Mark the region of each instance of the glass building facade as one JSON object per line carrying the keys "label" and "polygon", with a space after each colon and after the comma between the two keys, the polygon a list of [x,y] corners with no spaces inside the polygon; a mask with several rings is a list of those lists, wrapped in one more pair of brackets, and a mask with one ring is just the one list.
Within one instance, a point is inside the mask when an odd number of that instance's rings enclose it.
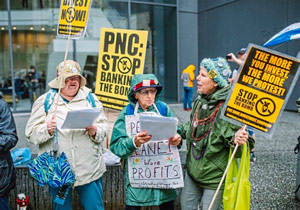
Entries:
{"label": "glass building facade", "polygon": [[[11,0],[9,1],[2,1],[0,8],[0,87],[4,100],[12,104],[12,108],[14,112],[19,112],[30,111],[32,104],[37,97],[48,90],[47,83],[56,76],[56,65],[64,60],[67,40],[62,38],[57,37],[57,27],[60,8],[60,0]],[[165,88],[162,94],[164,100],[174,101],[178,100],[177,95],[177,82],[171,83],[166,86],[166,78],[173,78],[177,81],[177,0],[93,0],[89,16],[86,33],[84,38],[77,40],[71,40],[68,52],[67,59],[73,59],[80,63],[84,75],[87,79],[87,86],[93,89],[96,78],[98,54],[99,50],[100,31],[102,27],[127,29],[144,30],[148,30],[148,38],[146,56],[144,69],[144,73],[154,73]],[[11,39],[12,45],[10,45],[9,27],[11,30]],[[35,67],[35,73],[32,73],[31,67]],[[11,17],[11,21],[9,21],[9,13]]]}
{"label": "glass building facade", "polygon": [[[285,1],[275,0],[270,5],[269,1],[225,0],[221,2],[216,0],[190,0],[186,1],[172,0],[93,0],[89,16],[85,37],[77,40],[71,40],[67,59],[72,59],[78,61],[88,82],[87,86],[93,89],[96,77],[100,35],[101,28],[113,28],[143,30],[148,30],[148,36],[144,73],[154,73],[164,87],[161,99],[168,103],[183,101],[183,88],[180,78],[181,71],[189,65],[194,64],[198,69],[194,72],[197,74],[200,61],[204,58],[224,56],[231,52],[236,52],[242,47],[246,47],[250,43],[261,45],[285,27],[294,23],[298,22],[300,16],[298,10],[300,4],[298,0]],[[31,110],[31,106],[34,100],[48,89],[47,83],[56,76],[55,70],[58,63],[64,60],[67,43],[67,39],[58,37],[56,32],[59,18],[61,0],[2,0],[0,6],[0,89],[4,99],[10,103],[14,112],[27,112]],[[275,50],[295,57],[299,56],[299,39],[277,46]],[[295,101],[299,97],[298,90],[300,86],[299,79],[286,106],[288,110],[296,110]],[[31,65],[36,68],[38,80],[36,91],[31,91],[29,80]],[[197,97],[196,81],[194,81],[194,93],[193,98]],[[266,13],[271,14],[265,18]]]}

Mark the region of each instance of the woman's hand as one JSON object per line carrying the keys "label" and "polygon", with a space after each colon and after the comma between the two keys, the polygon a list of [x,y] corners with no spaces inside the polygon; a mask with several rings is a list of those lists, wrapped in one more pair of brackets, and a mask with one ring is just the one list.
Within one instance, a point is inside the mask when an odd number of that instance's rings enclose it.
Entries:
{"label": "woman's hand", "polygon": [[249,134],[246,130],[246,125],[245,125],[235,133],[234,144],[238,144],[238,146],[240,146],[244,144],[244,143],[248,141]]}
{"label": "woman's hand", "polygon": [[148,135],[147,131],[141,131],[141,132],[135,135],[133,140],[136,146],[139,147],[143,144],[151,140],[152,136],[153,135]]}
{"label": "woman's hand", "polygon": [[86,129],[85,132],[86,133],[93,139],[95,139],[95,138],[97,131],[97,127],[93,125],[91,125],[85,128]]}
{"label": "woman's hand", "polygon": [[170,144],[174,146],[178,146],[180,144],[181,140],[181,136],[178,134],[176,134],[168,140]]}
{"label": "woman's hand", "polygon": [[47,123],[47,130],[49,134],[49,135],[53,135],[53,134],[56,129],[56,121],[54,117]]}

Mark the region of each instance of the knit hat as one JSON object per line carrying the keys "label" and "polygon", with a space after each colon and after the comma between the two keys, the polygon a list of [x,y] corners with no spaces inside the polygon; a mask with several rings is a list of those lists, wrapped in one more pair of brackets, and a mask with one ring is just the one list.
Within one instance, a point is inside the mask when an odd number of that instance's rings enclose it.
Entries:
{"label": "knit hat", "polygon": [[[74,76],[80,76],[80,88],[86,85],[86,80],[80,73],[81,69],[79,63],[76,62],[72,60],[67,60],[65,63],[65,67],[64,65],[64,61],[62,62],[56,67],[57,77],[48,83],[49,87],[57,89],[62,88],[65,86],[65,82],[66,78]],[[61,84],[58,83],[61,81]]]}
{"label": "knit hat", "polygon": [[202,66],[206,68],[207,69],[209,78],[213,79],[218,85],[221,89],[222,88],[228,85],[228,80],[231,74],[231,71],[229,66],[227,62],[224,58],[218,57],[216,58],[205,58],[201,61],[200,66],[201,67]]}

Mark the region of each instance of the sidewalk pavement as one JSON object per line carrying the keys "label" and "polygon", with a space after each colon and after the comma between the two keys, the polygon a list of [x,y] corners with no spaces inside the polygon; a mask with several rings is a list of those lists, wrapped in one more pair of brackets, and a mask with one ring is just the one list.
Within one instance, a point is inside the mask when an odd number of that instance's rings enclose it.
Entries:
{"label": "sidewalk pavement", "polygon": [[[300,134],[300,116],[295,112],[289,112],[285,111],[280,118],[272,139],[267,139],[263,136],[257,135],[255,150],[255,154],[257,158],[256,162],[251,162],[250,167],[251,197],[251,210],[291,210],[300,209],[300,203],[295,198],[296,180],[297,156],[294,152],[294,148],[297,143],[297,138]],[[28,143],[24,134],[24,129],[30,113],[18,113],[13,115],[16,122],[19,141],[16,148],[28,147],[34,155],[37,153],[37,146]],[[170,104],[170,106],[179,120],[180,123],[189,121],[190,112],[186,111],[183,111],[182,104]]]}

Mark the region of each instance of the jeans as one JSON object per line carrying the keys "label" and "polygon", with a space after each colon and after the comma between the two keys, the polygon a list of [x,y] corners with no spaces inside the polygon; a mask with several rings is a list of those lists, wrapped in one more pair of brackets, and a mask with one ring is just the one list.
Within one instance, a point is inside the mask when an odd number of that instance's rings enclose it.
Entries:
{"label": "jeans", "polygon": [[3,210],[10,210],[8,203],[8,195],[6,195],[1,197],[0,198],[0,209]]}
{"label": "jeans", "polygon": [[[184,182],[184,187],[181,194],[181,209],[184,210],[197,210],[201,201],[202,204],[202,210],[207,210],[213,198],[216,191],[217,190],[206,189],[199,186],[193,181],[187,173],[186,174]],[[223,198],[223,190],[220,190],[217,196],[211,209],[214,210],[219,210],[221,206]]]}
{"label": "jeans", "polygon": [[192,109],[192,103],[193,91],[193,87],[184,87],[184,93],[183,104],[183,108],[186,109],[188,109],[186,108]]}
{"label": "jeans", "polygon": [[37,86],[36,88],[29,88],[28,91],[29,96],[30,100],[30,102],[31,108],[32,106],[35,101],[40,95],[40,90]]}
{"label": "jeans", "polygon": [[[103,198],[102,182],[102,178],[85,185],[75,187],[79,195],[80,200],[82,205],[84,209],[93,210],[104,210]],[[66,198],[64,205],[60,205],[56,203],[53,202],[53,209],[56,210],[72,210],[72,199],[71,190],[70,190]],[[53,201],[58,191],[58,188],[50,188],[49,186],[49,190]]]}
{"label": "jeans", "polygon": [[[170,201],[163,203],[160,205],[159,204],[159,209],[162,210],[174,210],[174,200],[173,200],[171,201]],[[126,205],[125,210],[140,210],[141,208],[141,206],[132,206]]]}

